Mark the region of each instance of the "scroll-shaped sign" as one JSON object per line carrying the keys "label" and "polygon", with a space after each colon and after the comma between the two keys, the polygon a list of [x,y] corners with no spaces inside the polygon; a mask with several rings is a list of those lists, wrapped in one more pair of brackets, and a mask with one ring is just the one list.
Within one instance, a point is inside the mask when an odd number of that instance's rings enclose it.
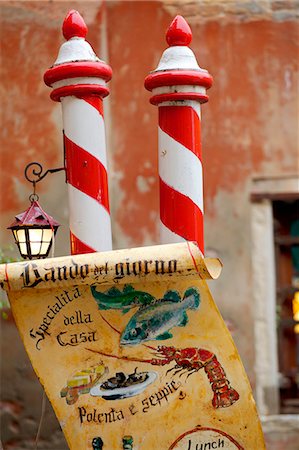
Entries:
{"label": "scroll-shaped sign", "polygon": [[51,402],[71,450],[103,449],[180,450],[233,449],[265,449],[263,437],[250,386],[235,346],[209,291],[206,279],[217,278],[222,270],[218,259],[203,259],[196,245],[184,243],[25,262],[0,266],[1,282],[8,294],[15,320],[33,366]]}

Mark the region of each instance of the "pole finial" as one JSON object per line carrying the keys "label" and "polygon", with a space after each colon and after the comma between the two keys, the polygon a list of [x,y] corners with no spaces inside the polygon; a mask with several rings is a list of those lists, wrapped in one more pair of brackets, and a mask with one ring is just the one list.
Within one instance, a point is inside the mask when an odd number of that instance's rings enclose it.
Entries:
{"label": "pole finial", "polygon": [[170,25],[167,31],[166,36],[166,40],[169,46],[187,46],[191,43],[192,37],[192,32],[189,25],[183,16],[177,15],[173,20]]}
{"label": "pole finial", "polygon": [[65,17],[62,28],[63,36],[64,36],[66,40],[68,40],[74,37],[85,38],[87,34],[88,29],[86,25],[84,20],[78,11],[74,10],[70,10],[66,17]]}
{"label": "pole finial", "polygon": [[[156,69],[151,72],[145,79],[145,88],[153,92],[150,102],[156,105],[166,102],[173,101],[194,100],[200,103],[204,103],[208,101],[208,97],[206,91],[211,87],[213,79],[207,70],[203,69],[199,66],[195,56],[189,45],[192,39],[192,32],[186,20],[182,16],[177,15],[172,22],[166,34],[166,39],[169,45],[164,51]],[[185,86],[181,90],[180,86]]]}

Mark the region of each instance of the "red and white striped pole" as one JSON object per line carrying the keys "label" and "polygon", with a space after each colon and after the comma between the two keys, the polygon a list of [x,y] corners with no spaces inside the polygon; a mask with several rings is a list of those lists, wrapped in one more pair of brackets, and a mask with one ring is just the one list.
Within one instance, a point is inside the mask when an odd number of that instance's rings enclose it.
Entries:
{"label": "red and white striped pole", "polygon": [[68,187],[70,221],[71,249],[72,254],[86,253],[98,251],[107,251],[112,249],[111,224],[109,206],[107,172],[106,149],[103,109],[103,98],[110,93],[105,83],[111,79],[112,73],[111,67],[97,57],[89,43],[85,41],[87,27],[83,19],[77,11],[71,10],[65,18],[62,29],[66,42],[61,46],[57,59],[54,64],[44,75],[44,80],[47,85],[53,88],[51,95],[52,100],[61,102],[63,115],[65,162]]}
{"label": "red and white striped pole", "polygon": [[157,68],[146,77],[144,86],[154,94],[149,101],[154,105],[159,106],[159,165],[160,187],[160,218],[161,222],[160,235],[162,243],[173,243],[187,240],[197,242],[200,249],[204,254],[203,219],[203,185],[201,151],[201,119],[200,104],[208,101],[206,90],[212,86],[212,77],[207,71],[199,67],[193,52],[188,46],[192,38],[191,28],[182,16],[176,16],[169,28],[166,35],[166,39],[169,46],[164,52]]}

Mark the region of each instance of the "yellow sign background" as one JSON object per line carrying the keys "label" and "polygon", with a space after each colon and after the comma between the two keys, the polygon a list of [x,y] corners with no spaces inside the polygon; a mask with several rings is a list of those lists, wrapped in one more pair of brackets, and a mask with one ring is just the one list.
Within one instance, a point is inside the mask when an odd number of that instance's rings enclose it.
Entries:
{"label": "yellow sign background", "polygon": [[[171,449],[200,450],[210,448],[261,450],[265,447],[260,425],[249,383],[235,346],[209,291],[206,279],[220,275],[221,265],[218,260],[204,260],[195,244],[187,243],[27,262],[0,266],[0,280],[7,291],[18,328],[34,368],[51,402],[71,450],[84,450],[96,448],[99,437],[107,449],[121,449],[123,436],[132,436],[134,449],[147,450],[166,450]],[[118,390],[108,389],[103,398],[103,383],[116,378],[117,372],[141,378],[141,383]],[[106,296],[118,290],[120,300],[128,302],[121,308],[115,304],[97,302],[90,286]],[[138,342],[134,341],[135,317],[152,333]],[[201,304],[193,306],[191,293],[199,294]],[[169,325],[165,333],[165,323],[169,318]]]}

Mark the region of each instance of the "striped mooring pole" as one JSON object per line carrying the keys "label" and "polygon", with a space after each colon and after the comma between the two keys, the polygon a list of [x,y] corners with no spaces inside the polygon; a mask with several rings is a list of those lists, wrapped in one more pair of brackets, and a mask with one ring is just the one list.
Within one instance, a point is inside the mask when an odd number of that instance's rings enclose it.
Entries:
{"label": "striped mooring pole", "polygon": [[203,186],[201,144],[201,119],[200,104],[208,101],[207,90],[212,84],[212,78],[208,71],[199,67],[194,54],[188,46],[192,39],[191,29],[185,19],[181,16],[176,16],[172,22],[166,34],[166,39],[169,46],[164,52],[157,68],[148,75],[145,80],[145,87],[153,94],[150,101],[153,105],[159,106],[159,124],[158,139],[160,190],[160,237],[162,243],[172,243],[186,241],[196,241],[203,254],[204,253],[203,208]]}
{"label": "striped mooring pole", "polygon": [[53,66],[47,70],[44,76],[45,83],[53,89],[50,96],[52,100],[61,102],[62,106],[64,135],[65,163],[68,188],[70,223],[71,247],[71,253],[76,254],[100,251],[108,251],[112,249],[111,223],[110,217],[108,191],[106,147],[103,108],[103,100],[109,93],[106,83],[111,79],[112,73],[111,67],[97,57],[89,43],[85,41],[87,27],[81,15],[76,10],[71,10],[64,20],[62,29],[66,42],[62,44],[57,58]]}

